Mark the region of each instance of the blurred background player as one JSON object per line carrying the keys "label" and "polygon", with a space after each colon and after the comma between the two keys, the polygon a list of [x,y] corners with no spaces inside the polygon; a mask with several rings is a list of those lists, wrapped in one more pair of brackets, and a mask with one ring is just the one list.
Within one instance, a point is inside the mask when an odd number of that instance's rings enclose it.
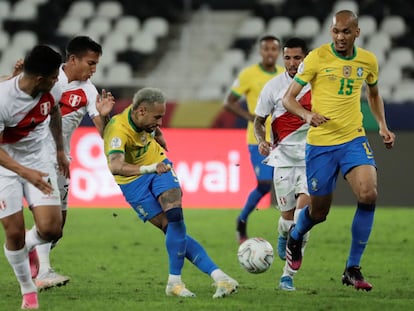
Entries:
{"label": "blurred background player", "polygon": [[[102,54],[102,50],[101,45],[86,36],[76,36],[67,44],[66,51],[66,62],[60,66],[58,84],[63,92],[62,96],[59,103],[61,108],[62,116],[62,129],[64,140],[64,151],[67,157],[70,161],[70,143],[72,135],[86,114],[90,117],[102,137],[103,130],[109,119],[109,115],[115,102],[111,93],[102,89],[102,95],[99,95],[97,90],[90,80],[92,76],[96,71],[97,65]],[[50,250],[56,245],[57,240],[52,243],[45,244],[37,247],[37,252],[39,259],[40,268],[38,276],[36,279],[36,284],[40,290],[46,289],[51,287],[64,285],[69,281],[69,277],[56,273],[50,264]],[[68,205],[69,179],[58,173],[59,190],[62,202],[62,216],[63,218],[62,229],[65,223]],[[52,152],[55,152],[55,147],[50,145]]]}
{"label": "blurred background player", "polygon": [[[352,237],[350,250],[342,277],[343,284],[351,285],[356,289],[371,290],[373,285],[365,280],[361,272],[360,262],[369,239],[373,224],[377,195],[377,172],[373,153],[365,133],[360,101],[362,87],[365,81],[369,107],[379,126],[379,133],[382,137],[386,148],[393,148],[395,136],[388,128],[385,117],[384,104],[378,90],[378,63],[374,53],[355,46],[355,40],[360,34],[357,15],[348,10],[341,10],[334,15],[330,29],[332,43],[324,44],[310,52],[303,62],[283,98],[283,104],[287,110],[299,116],[311,126],[308,132],[306,150],[306,172],[311,200],[311,204],[303,209],[288,236],[286,252],[286,259],[291,269],[298,270],[302,262],[301,246],[303,237],[313,226],[325,221],[330,209],[339,171],[345,177],[357,199],[357,206],[351,229]],[[312,91],[312,111],[305,109],[296,99],[306,84],[310,84]]]}
{"label": "blurred background player", "polygon": [[[280,41],[276,36],[267,35],[259,38],[259,48],[262,59],[260,63],[251,65],[242,70],[233,84],[228,95],[225,100],[224,106],[227,110],[244,119],[248,122],[247,127],[247,142],[251,161],[257,181],[256,188],[251,191],[244,206],[237,219],[237,223],[236,232],[239,243],[243,242],[248,238],[247,231],[247,221],[250,214],[256,207],[260,200],[270,191],[272,182],[273,168],[262,163],[264,157],[259,154],[253,126],[255,108],[259,94],[266,82],[283,72],[284,68],[276,64],[280,51]],[[245,96],[247,104],[247,110],[241,106],[241,100]],[[270,120],[266,123],[268,136],[270,134]],[[270,136],[266,138],[269,140]]]}
{"label": "blurred background player", "polygon": [[[58,101],[61,96],[60,88],[55,85],[58,78],[58,70],[62,60],[61,55],[49,47],[42,45],[33,48],[24,59],[24,72],[0,84],[0,217],[6,236],[4,251],[6,257],[13,269],[20,286],[23,297],[21,309],[35,309],[39,308],[36,286],[31,277],[36,277],[37,269],[32,272],[29,262],[29,255],[37,245],[60,238],[62,234],[62,219],[60,207],[60,199],[54,162],[50,161],[50,151],[45,143],[47,139],[53,140],[55,145],[58,166],[64,176],[69,176],[69,164],[63,152],[63,141],[61,127],[61,117]],[[33,213],[35,226],[26,233],[22,203],[24,197]]]}
{"label": "blurred background player", "polygon": [[[283,59],[286,71],[269,81],[262,90],[255,110],[256,116],[254,122],[255,135],[258,142],[258,148],[261,155],[266,156],[265,163],[274,167],[273,181],[277,202],[277,207],[281,213],[278,223],[278,254],[281,259],[285,261],[287,236],[290,229],[302,208],[310,203],[310,199],[308,193],[305,166],[305,154],[306,136],[309,125],[297,116],[287,112],[282,103],[283,96],[296,73],[299,66],[307,54],[307,46],[305,41],[299,38],[291,38],[284,43],[283,50]],[[293,279],[296,271],[289,268],[289,264],[285,263],[279,286],[283,290],[295,290]],[[297,98],[307,111],[311,109],[310,86],[305,86]],[[266,123],[267,117],[271,115],[272,127],[272,141],[267,141]],[[309,235],[303,237],[302,253]]]}
{"label": "blurred background player", "polygon": [[104,140],[105,155],[107,156],[109,168],[121,190],[126,200],[144,222],[148,221],[165,233],[165,242],[169,260],[169,276],[165,292],[168,296],[195,297],[194,293],[187,289],[181,278],[181,274],[185,257],[199,269],[212,277],[216,290],[212,298],[221,298],[237,291],[238,282],[226,275],[210,258],[201,244],[187,234],[184,219],[182,205],[182,193],[179,181],[165,153],[165,141],[159,127],[166,112],[166,100],[164,95],[160,90],[152,88],[145,88],[138,91],[134,96],[132,105],[128,107],[121,113],[113,117],[105,129]]}

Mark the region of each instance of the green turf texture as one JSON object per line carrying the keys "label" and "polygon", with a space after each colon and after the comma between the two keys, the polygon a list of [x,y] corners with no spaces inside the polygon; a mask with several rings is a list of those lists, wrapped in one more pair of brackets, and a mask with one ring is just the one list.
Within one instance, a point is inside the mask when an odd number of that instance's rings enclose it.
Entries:
{"label": "green turf texture", "polygon": [[[261,310],[409,310],[413,308],[414,298],[414,228],[412,224],[414,217],[414,208],[404,208],[390,207],[377,209],[373,232],[361,264],[364,277],[375,286],[371,292],[357,291],[341,284],[341,278],[350,243],[350,227],[354,211],[353,207],[333,207],[326,222],[317,226],[312,230],[302,266],[295,278],[296,292],[284,292],[276,289],[284,263],[275,255],[274,263],[266,273],[256,275],[247,273],[239,266],[236,255],[238,246],[235,237],[235,220],[239,210],[185,209],[187,232],[201,242],[215,262],[227,273],[240,282],[239,293],[223,299],[212,300],[213,290],[211,277],[200,272],[186,260],[183,272],[183,280],[189,289],[197,294],[197,298],[166,297],[165,290],[168,273],[168,266],[163,234],[151,225],[142,223],[130,209],[70,209],[63,239],[52,252],[52,265],[59,272],[70,276],[71,280],[66,286],[39,293],[40,310],[100,311],[149,310],[217,310],[240,311]],[[0,310],[19,310],[21,302],[19,286],[5,256],[0,255]],[[265,237],[275,247],[277,236],[276,229],[279,212],[272,208],[254,212],[249,218],[248,235]],[[26,218],[28,226],[32,223],[31,215],[26,210]],[[3,245],[4,232],[0,237]]]}

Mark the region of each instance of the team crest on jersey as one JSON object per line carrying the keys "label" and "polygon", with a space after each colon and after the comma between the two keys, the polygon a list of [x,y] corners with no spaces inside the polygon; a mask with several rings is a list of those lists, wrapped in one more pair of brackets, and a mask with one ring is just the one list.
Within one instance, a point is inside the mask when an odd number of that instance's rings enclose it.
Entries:
{"label": "team crest on jersey", "polygon": [[72,107],[76,107],[77,106],[81,103],[82,97],[76,94],[71,94],[69,98],[69,103]]}
{"label": "team crest on jersey", "polygon": [[141,141],[144,145],[145,144],[147,140],[147,136],[145,132],[144,135],[143,133],[141,137]]}
{"label": "team crest on jersey", "polygon": [[364,71],[362,67],[358,67],[357,70],[357,75],[358,77],[362,77],[364,72]]}
{"label": "team crest on jersey", "polygon": [[312,191],[318,191],[318,180],[316,178],[312,178],[311,181],[311,185]]}
{"label": "team crest on jersey", "polygon": [[46,102],[41,103],[39,109],[40,109],[40,113],[44,116],[48,115],[51,109],[51,103],[50,101],[46,101]]}
{"label": "team crest on jersey", "polygon": [[345,78],[349,78],[351,75],[352,71],[352,67],[350,66],[344,66],[343,69],[343,75]]}
{"label": "team crest on jersey", "polygon": [[118,137],[113,137],[111,140],[110,144],[111,148],[117,148],[121,147],[122,143],[122,140]]}

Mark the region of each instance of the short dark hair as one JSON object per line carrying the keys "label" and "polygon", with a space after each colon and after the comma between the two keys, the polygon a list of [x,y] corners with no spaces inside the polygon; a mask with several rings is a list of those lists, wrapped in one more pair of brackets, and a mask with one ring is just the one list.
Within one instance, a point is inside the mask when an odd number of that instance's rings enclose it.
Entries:
{"label": "short dark hair", "polygon": [[297,37],[292,37],[294,38],[290,38],[284,43],[283,48],[301,48],[304,53],[306,54],[308,53],[308,49],[306,41],[302,39]]}
{"label": "short dark hair", "polygon": [[72,39],[71,39],[67,45],[66,50],[66,57],[67,59],[70,55],[74,55],[79,58],[86,54],[88,51],[92,51],[99,54],[100,55],[102,55],[102,48],[100,44],[94,41],[94,40],[87,36],[77,36]]}
{"label": "short dark hair", "polygon": [[261,43],[265,41],[272,40],[276,41],[280,44],[281,42],[279,38],[273,35],[265,35],[259,38],[259,43]]}
{"label": "short dark hair", "polygon": [[50,47],[46,45],[38,45],[31,49],[27,54],[24,60],[24,72],[31,75],[35,75],[48,76],[54,73],[58,69],[62,62],[62,55],[58,52],[54,50]]}

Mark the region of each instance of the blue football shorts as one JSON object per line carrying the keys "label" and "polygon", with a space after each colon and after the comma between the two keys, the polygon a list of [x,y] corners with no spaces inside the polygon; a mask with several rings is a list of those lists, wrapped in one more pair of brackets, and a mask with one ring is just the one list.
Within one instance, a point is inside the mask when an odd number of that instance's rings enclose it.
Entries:
{"label": "blue football shorts", "polygon": [[306,145],[306,169],[308,188],[310,195],[322,196],[332,193],[335,188],[338,175],[340,171],[344,177],[354,167],[362,165],[371,165],[376,167],[373,152],[366,137],[362,136],[356,138],[349,142],[343,144],[331,146],[324,146]]}
{"label": "blue football shorts", "polygon": [[[157,173],[145,174],[133,181],[127,184],[123,184],[119,185],[126,200],[134,210],[142,221],[146,222],[162,212],[162,208],[158,201],[159,195],[172,188],[180,188],[179,180],[172,168],[170,171],[159,175]],[[172,164],[167,158],[164,162],[172,166]]]}
{"label": "blue football shorts", "polygon": [[251,163],[254,169],[255,174],[258,181],[264,181],[268,180],[272,181],[273,179],[273,167],[265,164],[261,162],[266,158],[260,154],[258,150],[258,145],[249,144],[248,147],[249,150]]}

